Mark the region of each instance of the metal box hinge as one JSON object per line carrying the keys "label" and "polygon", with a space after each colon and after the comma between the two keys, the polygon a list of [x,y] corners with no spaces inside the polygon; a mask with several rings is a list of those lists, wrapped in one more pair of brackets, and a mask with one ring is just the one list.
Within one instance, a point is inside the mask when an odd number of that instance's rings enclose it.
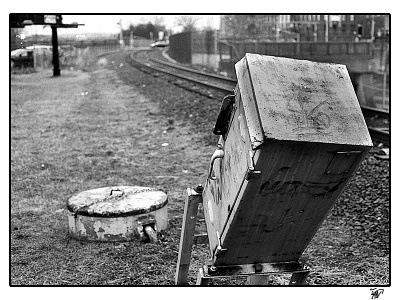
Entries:
{"label": "metal box hinge", "polygon": [[350,170],[354,164],[359,158],[359,157],[362,152],[363,151],[336,151],[338,152],[334,152],[334,155],[327,168],[325,172],[325,174],[330,175],[341,175],[349,173]]}
{"label": "metal box hinge", "polygon": [[261,175],[261,171],[255,170],[254,163],[254,159],[255,151],[251,150],[249,150],[249,161],[248,168],[246,174],[246,180],[249,180],[257,178]]}

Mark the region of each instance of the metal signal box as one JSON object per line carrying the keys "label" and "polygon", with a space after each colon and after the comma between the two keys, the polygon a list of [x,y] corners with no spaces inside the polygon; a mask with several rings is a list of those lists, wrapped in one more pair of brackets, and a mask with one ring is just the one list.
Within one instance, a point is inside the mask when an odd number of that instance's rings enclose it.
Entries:
{"label": "metal signal box", "polygon": [[212,155],[208,177],[202,194],[209,241],[214,266],[252,264],[297,261],[311,240],[336,200],[371,147],[372,142],[346,67],[342,65],[251,54],[247,54],[235,66],[238,82],[234,95],[225,97],[214,130],[220,137],[217,150]]}

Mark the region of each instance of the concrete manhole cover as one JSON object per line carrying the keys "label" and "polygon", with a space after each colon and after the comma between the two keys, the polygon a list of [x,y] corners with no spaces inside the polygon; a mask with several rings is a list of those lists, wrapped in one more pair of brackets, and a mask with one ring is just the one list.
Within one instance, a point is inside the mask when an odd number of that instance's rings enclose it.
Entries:
{"label": "concrete manhole cover", "polygon": [[167,208],[168,196],[163,192],[146,187],[136,186],[120,186],[116,187],[106,187],[89,190],[77,194],[68,199],[67,206],[69,213],[68,219],[69,223],[69,232],[71,236],[80,240],[113,242],[116,241],[126,241],[138,238],[142,240],[148,239],[153,242],[157,239],[156,233],[166,229],[167,225]]}

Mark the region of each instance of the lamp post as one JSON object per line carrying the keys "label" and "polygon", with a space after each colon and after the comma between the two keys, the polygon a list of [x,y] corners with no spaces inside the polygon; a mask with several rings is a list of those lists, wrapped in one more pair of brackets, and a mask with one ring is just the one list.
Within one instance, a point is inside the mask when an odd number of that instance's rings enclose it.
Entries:
{"label": "lamp post", "polygon": [[372,15],[371,26],[371,42],[373,42],[375,38],[374,39],[375,31],[375,24],[374,15]]}
{"label": "lamp post", "polygon": [[330,16],[328,15],[326,15],[325,21],[326,19],[325,34],[325,42],[328,42],[329,40],[329,26]]}
{"label": "lamp post", "polygon": [[124,47],[123,33],[122,24],[122,19],[120,19],[120,20],[117,24],[119,25],[120,29],[120,44],[122,50]]}

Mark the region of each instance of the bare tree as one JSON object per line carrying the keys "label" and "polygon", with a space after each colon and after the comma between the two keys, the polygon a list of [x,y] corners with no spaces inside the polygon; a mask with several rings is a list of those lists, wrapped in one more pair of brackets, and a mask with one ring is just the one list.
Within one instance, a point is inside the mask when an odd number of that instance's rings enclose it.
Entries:
{"label": "bare tree", "polygon": [[208,30],[212,30],[213,28],[213,17],[209,16],[207,18],[207,24],[205,29]]}
{"label": "bare tree", "polygon": [[199,18],[188,15],[183,15],[179,17],[175,20],[176,24],[183,27],[184,31],[192,31],[196,29],[196,22],[199,20],[197,19]]}
{"label": "bare tree", "polygon": [[247,37],[252,36],[263,33],[265,21],[265,15],[225,15],[221,18],[223,18],[225,26],[227,32],[230,36],[241,37]]}
{"label": "bare tree", "polygon": [[152,23],[156,26],[161,27],[165,25],[165,22],[164,17],[160,16],[154,16],[152,19]]}

